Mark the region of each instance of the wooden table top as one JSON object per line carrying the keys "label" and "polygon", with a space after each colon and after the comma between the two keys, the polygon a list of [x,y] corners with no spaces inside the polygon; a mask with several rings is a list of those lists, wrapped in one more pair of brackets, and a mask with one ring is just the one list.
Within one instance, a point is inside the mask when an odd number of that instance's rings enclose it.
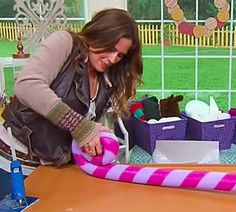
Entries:
{"label": "wooden table top", "polygon": [[[32,196],[39,197],[39,201],[29,208],[27,211],[68,211],[93,212],[97,211],[108,212],[137,212],[152,211],[167,212],[172,211],[191,212],[195,211],[231,212],[236,211],[236,194],[229,193],[191,190],[143,185],[119,182],[95,178],[88,175],[82,171],[76,165],[69,165],[59,169],[52,167],[39,167],[25,180],[26,192],[27,196]],[[236,165],[154,165],[163,168],[185,169],[209,171],[236,172]]]}

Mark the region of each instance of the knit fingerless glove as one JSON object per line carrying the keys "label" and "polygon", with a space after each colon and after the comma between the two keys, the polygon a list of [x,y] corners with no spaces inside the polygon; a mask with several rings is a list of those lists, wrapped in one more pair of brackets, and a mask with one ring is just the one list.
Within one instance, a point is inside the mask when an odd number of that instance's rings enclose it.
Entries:
{"label": "knit fingerless glove", "polygon": [[71,133],[72,137],[78,142],[79,146],[82,146],[86,144],[98,134],[100,130],[100,124],[89,120],[86,120],[83,116],[76,112],[72,109],[66,104],[62,102],[60,102],[55,105],[55,107],[48,113],[47,117],[52,123],[56,125],[62,129],[67,130]]}

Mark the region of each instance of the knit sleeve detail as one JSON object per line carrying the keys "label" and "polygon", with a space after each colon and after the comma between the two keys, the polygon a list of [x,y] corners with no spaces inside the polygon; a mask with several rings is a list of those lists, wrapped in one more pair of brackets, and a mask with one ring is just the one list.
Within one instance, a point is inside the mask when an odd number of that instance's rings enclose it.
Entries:
{"label": "knit sleeve detail", "polygon": [[66,104],[62,102],[58,102],[48,114],[47,117],[52,123],[56,125],[62,129],[67,130],[71,133],[72,137],[78,142],[79,146],[83,146],[91,140],[99,133],[101,124],[88,120],[87,120],[81,115],[72,109]]}

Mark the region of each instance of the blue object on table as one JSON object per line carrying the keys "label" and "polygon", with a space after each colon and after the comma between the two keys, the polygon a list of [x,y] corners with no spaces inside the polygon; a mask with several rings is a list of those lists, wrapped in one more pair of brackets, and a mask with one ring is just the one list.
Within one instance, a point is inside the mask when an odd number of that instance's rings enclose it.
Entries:
{"label": "blue object on table", "polygon": [[21,204],[23,204],[26,200],[25,190],[24,183],[24,179],[22,171],[21,163],[17,160],[13,160],[11,163],[11,176],[12,194],[12,199],[16,200],[17,201]]}
{"label": "blue object on table", "polygon": [[8,127],[7,130],[10,137],[11,149],[12,157],[12,161],[10,165],[11,173],[11,187],[12,199],[17,201],[20,204],[18,205],[22,205],[26,203],[26,198],[24,184],[24,179],[22,171],[22,167],[20,161],[18,160],[17,159],[12,132],[10,127]]}

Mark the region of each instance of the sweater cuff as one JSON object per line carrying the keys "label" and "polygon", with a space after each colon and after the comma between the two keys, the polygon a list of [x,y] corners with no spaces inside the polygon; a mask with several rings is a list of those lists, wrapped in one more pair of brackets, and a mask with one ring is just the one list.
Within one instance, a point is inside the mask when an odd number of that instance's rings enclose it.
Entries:
{"label": "sweater cuff", "polygon": [[92,140],[100,131],[101,124],[99,123],[95,123],[95,122],[83,119],[81,122],[81,124],[77,125],[75,129],[71,132],[72,137],[77,141],[80,147],[84,146],[86,144]]}
{"label": "sweater cuff", "polygon": [[72,137],[78,142],[79,146],[83,146],[84,145],[94,138],[100,131],[100,124],[94,122],[89,120],[86,120],[83,116],[76,112],[72,109],[66,104],[62,102],[60,102],[55,105],[55,107],[48,113],[47,117],[51,122],[62,129],[67,130],[71,133]]}

